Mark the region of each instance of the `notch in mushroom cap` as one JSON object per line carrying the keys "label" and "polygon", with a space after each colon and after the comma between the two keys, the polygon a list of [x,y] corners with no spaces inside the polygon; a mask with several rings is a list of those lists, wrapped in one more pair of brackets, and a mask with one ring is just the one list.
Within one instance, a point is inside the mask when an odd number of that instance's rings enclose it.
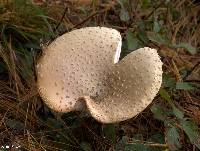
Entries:
{"label": "notch in mushroom cap", "polygon": [[113,29],[102,27],[88,27],[86,28],[78,29],[65,34],[59,37],[47,47],[44,51],[44,55],[40,59],[37,64],[38,84],[39,92],[45,102],[53,109],[60,112],[65,112],[75,110],[81,110],[84,106],[83,102],[78,101],[79,97],[85,96],[86,95],[91,96],[95,96],[96,90],[102,83],[100,82],[104,77],[112,64],[118,62],[120,54],[121,49],[119,49],[121,46],[121,37],[119,32]]}
{"label": "notch in mushroom cap", "polygon": [[118,62],[121,50],[121,36],[116,30],[102,27],[89,27],[81,29],[75,30],[56,39],[53,43],[49,45],[45,53],[39,61],[37,70],[38,76],[38,85],[41,96],[50,107],[57,111],[65,112],[75,110],[81,110],[86,107],[92,116],[97,120],[104,123],[110,123],[117,122],[131,118],[146,108],[153,99],[161,86],[162,76],[162,63],[156,50],[147,47],[139,49],[129,54],[125,58]]}

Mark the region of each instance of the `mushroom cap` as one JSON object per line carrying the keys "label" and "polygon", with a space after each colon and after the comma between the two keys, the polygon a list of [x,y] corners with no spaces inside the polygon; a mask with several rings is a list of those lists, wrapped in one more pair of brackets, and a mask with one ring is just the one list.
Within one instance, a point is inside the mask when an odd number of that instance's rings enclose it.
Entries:
{"label": "mushroom cap", "polygon": [[47,105],[56,111],[62,112],[66,112],[74,110],[82,110],[83,106],[84,106],[82,102],[78,101],[79,97],[87,95],[90,96],[94,96],[96,92],[95,91],[104,76],[106,70],[107,72],[110,65],[116,63],[119,59],[121,49],[121,37],[119,32],[115,30],[110,28],[100,27],[85,27],[87,28],[78,29],[65,34],[59,37],[54,41],[44,50],[44,54],[42,56],[39,60],[37,66],[37,71],[38,79],[37,83],[40,94]]}
{"label": "mushroom cap", "polygon": [[[107,89],[104,95],[99,98],[98,97],[93,99],[89,97],[85,97],[87,107],[93,117],[97,120],[103,123],[112,123],[126,120],[133,117],[145,109],[152,101],[158,92],[162,82],[162,63],[158,54],[156,50],[150,48],[144,47],[146,48],[141,48],[129,54],[118,63],[114,65],[107,77],[106,88]],[[100,101],[96,100],[100,99]]]}
{"label": "mushroom cap", "polygon": [[161,85],[162,79],[162,63],[156,50],[147,47],[136,50],[129,54],[120,61],[119,60],[121,49],[121,37],[119,32],[113,29],[102,27],[85,27],[87,28],[78,29],[63,35],[50,44],[39,61],[37,66],[38,82],[39,93],[47,104],[53,109],[60,112],[77,111],[87,110],[95,119],[103,123],[112,123],[122,121],[134,117],[148,106],[156,95]]}

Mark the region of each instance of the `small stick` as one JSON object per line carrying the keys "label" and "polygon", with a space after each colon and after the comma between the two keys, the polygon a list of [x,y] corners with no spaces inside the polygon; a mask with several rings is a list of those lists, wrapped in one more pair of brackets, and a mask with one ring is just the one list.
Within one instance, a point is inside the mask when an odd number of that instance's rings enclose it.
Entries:
{"label": "small stick", "polygon": [[62,16],[60,20],[54,30],[54,32],[58,29],[62,22],[67,12],[68,7],[66,6]]}
{"label": "small stick", "polygon": [[197,61],[197,65],[196,63],[191,70],[187,72],[186,76],[183,78],[183,82],[184,81],[186,80],[188,76],[190,76],[195,69],[200,65],[200,60],[198,63]]}

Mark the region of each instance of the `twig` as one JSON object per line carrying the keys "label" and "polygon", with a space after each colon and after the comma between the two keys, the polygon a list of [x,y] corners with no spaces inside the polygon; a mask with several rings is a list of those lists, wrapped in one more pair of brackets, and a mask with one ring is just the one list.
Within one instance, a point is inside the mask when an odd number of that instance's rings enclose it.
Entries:
{"label": "twig", "polygon": [[157,143],[153,144],[143,144],[150,147],[157,147],[165,148],[169,147],[165,144],[160,144]]}
{"label": "twig", "polygon": [[67,12],[68,7],[66,6],[62,16],[60,20],[54,30],[53,29],[54,32],[58,29],[62,22]]}
{"label": "twig", "polygon": [[37,76],[36,69],[36,65],[35,52],[32,48],[31,51],[31,52],[33,63],[32,61],[32,66],[33,70],[32,68],[33,72],[34,80],[37,81]]}
{"label": "twig", "polygon": [[92,13],[92,14],[83,20],[79,23],[73,26],[72,28],[75,28],[81,25],[86,22],[91,18],[97,15],[98,14],[104,13],[104,12],[108,10],[106,9],[98,12],[96,12]]}
{"label": "twig", "polygon": [[100,11],[95,12],[90,15],[84,19],[79,23],[73,26],[73,28],[75,28],[81,25],[86,22],[91,18],[97,15],[98,14],[104,13],[105,12],[111,9],[115,4],[116,3],[112,3],[108,6],[106,6],[108,7]]}
{"label": "twig", "polygon": [[196,63],[190,71],[188,71],[186,75],[183,79],[184,82],[187,78],[188,77],[189,77],[196,68],[200,65],[200,61]]}
{"label": "twig", "polygon": [[200,83],[200,80],[183,80],[186,82],[196,83]]}
{"label": "twig", "polygon": [[[163,144],[155,143],[143,143],[143,145],[151,147],[155,147],[166,148],[168,147],[167,144]],[[138,141],[135,143],[140,142],[142,141]],[[130,144],[135,144],[133,143],[127,143]]]}

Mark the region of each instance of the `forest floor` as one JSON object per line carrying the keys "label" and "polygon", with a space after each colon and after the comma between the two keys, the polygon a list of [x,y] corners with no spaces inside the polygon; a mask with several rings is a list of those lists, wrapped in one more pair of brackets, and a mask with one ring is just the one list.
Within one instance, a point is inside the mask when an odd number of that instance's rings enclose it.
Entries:
{"label": "forest floor", "polygon": [[[34,4],[27,0],[0,0],[0,109],[0,150],[28,150],[32,151],[45,150],[71,151],[69,150],[96,151],[152,151],[175,150],[196,151],[200,149],[200,60],[200,5],[189,0],[163,0],[159,1],[149,0],[94,0],[90,3],[83,0],[78,4],[74,1],[42,1],[36,0]],[[43,102],[37,91],[36,82],[35,65],[42,52],[42,48],[47,45],[58,36],[77,28],[87,27],[88,26],[101,26],[110,27],[116,29],[121,33],[123,40],[122,55],[124,56],[134,50],[146,46],[157,49],[163,61],[163,79],[162,86],[157,96],[147,109],[132,119],[122,122],[114,124],[103,124],[99,123],[92,118],[81,117],[79,113],[73,112],[60,115],[47,107]]]}

